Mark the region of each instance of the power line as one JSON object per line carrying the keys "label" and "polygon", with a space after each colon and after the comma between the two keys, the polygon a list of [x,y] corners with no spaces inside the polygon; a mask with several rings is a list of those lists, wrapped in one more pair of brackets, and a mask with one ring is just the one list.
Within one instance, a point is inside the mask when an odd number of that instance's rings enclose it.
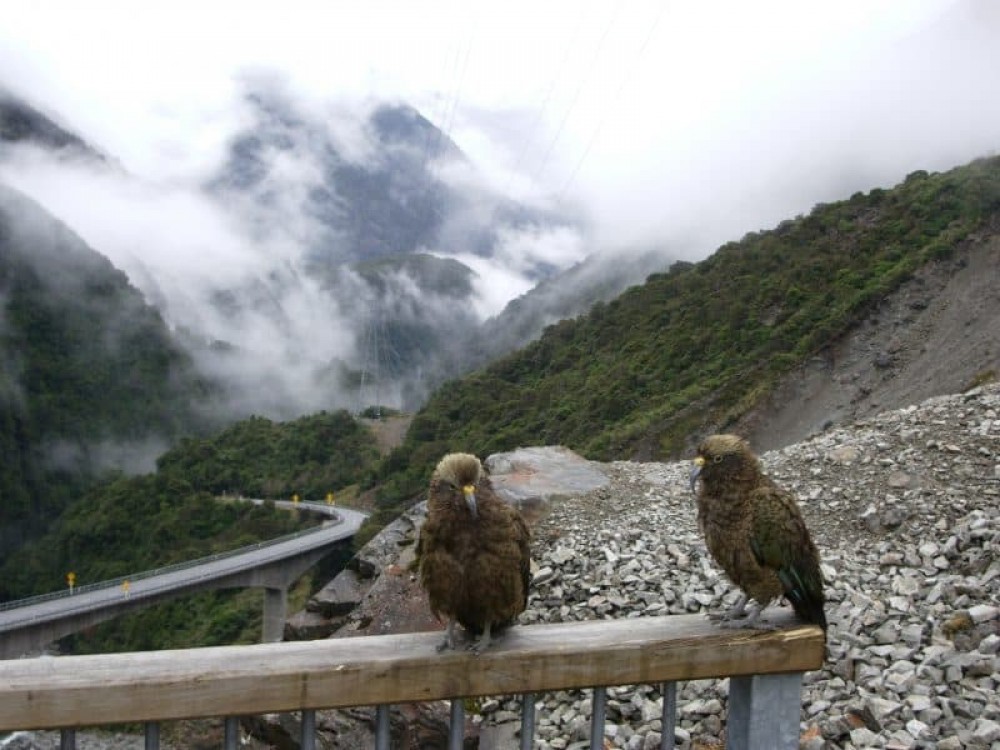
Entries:
{"label": "power line", "polygon": [[462,61],[451,110],[447,120],[444,124],[444,136],[449,138],[454,124],[461,99],[461,95],[468,67],[469,59],[471,55],[475,33],[475,27],[469,38]]}
{"label": "power line", "polygon": [[584,86],[595,70],[605,43],[616,22],[622,5],[617,5],[610,21],[604,30],[600,38],[586,75],[581,80],[573,95],[570,104],[566,110],[554,136],[538,167],[533,176],[537,180],[544,171],[565,127],[570,115],[576,104]]}
{"label": "power line", "polygon": [[445,107],[436,129],[433,155],[435,159],[440,153],[441,143],[444,138],[449,137],[457,115],[467,71],[478,27],[475,23],[478,17],[473,11],[473,25],[467,38],[463,53],[461,47],[456,48],[453,77],[456,82],[451,96],[445,99]]}
{"label": "power line", "polygon": [[588,156],[606,120],[608,113],[616,106],[627,83],[631,78],[633,71],[641,60],[650,41],[662,17],[666,4],[658,4],[657,14],[649,27],[646,35],[632,63],[625,72],[612,100],[611,106],[603,107],[601,116],[595,129],[584,150],[558,195],[560,201],[564,196],[574,181],[583,164]]}
{"label": "power line", "polygon": [[540,105],[536,108],[535,113],[519,152],[511,169],[512,172],[516,172],[526,156],[528,148],[534,139],[535,134],[551,99],[557,81],[560,77],[569,59],[570,52],[575,44],[584,20],[589,10],[588,4],[583,12],[579,14],[573,32],[544,94]]}
{"label": "power line", "polygon": [[[423,141],[420,169],[426,171],[428,162],[439,155],[442,141],[449,133],[453,125],[461,98],[461,94],[475,38],[475,26],[462,49],[461,45],[453,46],[454,54],[446,56],[446,68],[451,70],[451,77],[455,82],[452,94],[439,97],[440,109],[437,126],[431,121],[432,128],[428,128]],[[384,300],[375,300],[375,317],[367,327],[363,345],[365,350],[362,359],[362,370],[359,385],[359,400],[364,400],[367,380],[374,369],[374,385],[376,406],[380,398],[380,391],[386,369],[397,372],[402,370],[402,357],[391,340],[385,320]],[[393,234],[395,255],[402,253],[401,238]],[[390,220],[395,211],[395,203],[390,198],[387,209]],[[368,223],[369,217],[362,214],[362,224]]]}

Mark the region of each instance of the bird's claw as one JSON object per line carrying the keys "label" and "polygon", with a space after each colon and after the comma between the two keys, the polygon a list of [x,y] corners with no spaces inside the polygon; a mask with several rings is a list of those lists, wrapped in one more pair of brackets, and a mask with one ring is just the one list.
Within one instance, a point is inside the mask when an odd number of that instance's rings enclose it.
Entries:
{"label": "bird's claw", "polygon": [[486,639],[480,638],[480,639],[472,643],[468,646],[468,650],[478,655],[482,653],[488,649],[491,643],[491,639]]}
{"label": "bird's claw", "polygon": [[455,649],[455,627],[454,620],[449,620],[447,623],[443,640],[435,649],[439,652]]}
{"label": "bird's claw", "polygon": [[729,611],[725,612],[712,612],[707,615],[710,620],[718,622],[730,622],[738,620],[742,621],[747,617],[746,613],[736,613]]}
{"label": "bird's claw", "polygon": [[729,619],[723,619],[720,623],[720,627],[730,629],[750,629],[766,631],[774,631],[778,629],[778,626],[764,619],[747,617],[739,620]]}

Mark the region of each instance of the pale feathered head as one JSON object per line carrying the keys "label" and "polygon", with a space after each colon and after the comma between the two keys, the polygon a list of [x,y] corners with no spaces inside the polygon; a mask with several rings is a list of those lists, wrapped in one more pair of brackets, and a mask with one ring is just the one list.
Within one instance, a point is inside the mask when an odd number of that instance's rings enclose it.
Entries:
{"label": "pale feathered head", "polygon": [[447,455],[440,460],[434,472],[434,478],[446,482],[456,489],[461,491],[471,514],[475,517],[477,513],[476,488],[483,476],[483,469],[480,461],[475,455],[464,453],[453,453]]}

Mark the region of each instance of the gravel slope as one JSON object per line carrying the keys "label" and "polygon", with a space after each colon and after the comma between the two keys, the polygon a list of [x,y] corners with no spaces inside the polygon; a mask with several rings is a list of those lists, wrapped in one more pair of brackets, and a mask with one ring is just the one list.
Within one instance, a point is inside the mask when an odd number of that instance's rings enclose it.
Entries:
{"label": "gravel slope", "polygon": [[[808,674],[801,707],[804,748],[1000,748],[1000,659],[1000,387],[995,385],[881,415],[762,456],[767,471],[797,494],[821,554],[828,583],[829,659],[824,671]],[[618,462],[606,465],[611,485],[558,504],[536,527],[535,553],[539,566],[524,623],[718,610],[730,604],[737,594],[708,557],[695,526],[693,499],[687,487],[688,463],[658,464]],[[652,685],[610,691],[608,746],[645,749],[659,746],[659,693]],[[715,747],[723,735],[726,713],[726,681],[685,683],[679,701],[682,747]],[[539,703],[539,748],[578,747],[589,728],[589,700],[584,692],[544,696]],[[485,704],[487,725],[515,718],[516,703],[500,700]]]}

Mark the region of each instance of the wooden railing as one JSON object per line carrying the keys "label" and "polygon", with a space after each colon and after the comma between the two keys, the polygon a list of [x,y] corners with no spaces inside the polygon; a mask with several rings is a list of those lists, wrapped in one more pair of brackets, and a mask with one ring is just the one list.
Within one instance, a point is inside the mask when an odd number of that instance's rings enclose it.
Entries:
{"label": "wooden railing", "polygon": [[[726,734],[729,749],[776,750],[798,748],[802,672],[820,668],[824,658],[824,635],[818,627],[799,625],[789,614],[768,612],[777,629],[768,631],[722,629],[701,615],[654,617],[513,627],[483,655],[462,651],[437,653],[440,632],[179,650],[0,661],[0,731],[62,728],[65,747],[73,747],[74,730],[87,725],[146,722],[146,748],[158,747],[158,721],[227,716],[226,747],[237,747],[237,716],[277,712],[302,712],[302,748],[315,748],[315,710],[341,707],[378,706],[376,748],[390,748],[388,705],[478,696],[524,695],[521,748],[532,748],[534,693],[575,688],[594,688],[591,747],[603,747],[605,686],[666,683],[662,747],[673,748],[675,686],[678,681],[720,677],[731,677]],[[452,700],[452,746],[461,748],[462,700]]]}

